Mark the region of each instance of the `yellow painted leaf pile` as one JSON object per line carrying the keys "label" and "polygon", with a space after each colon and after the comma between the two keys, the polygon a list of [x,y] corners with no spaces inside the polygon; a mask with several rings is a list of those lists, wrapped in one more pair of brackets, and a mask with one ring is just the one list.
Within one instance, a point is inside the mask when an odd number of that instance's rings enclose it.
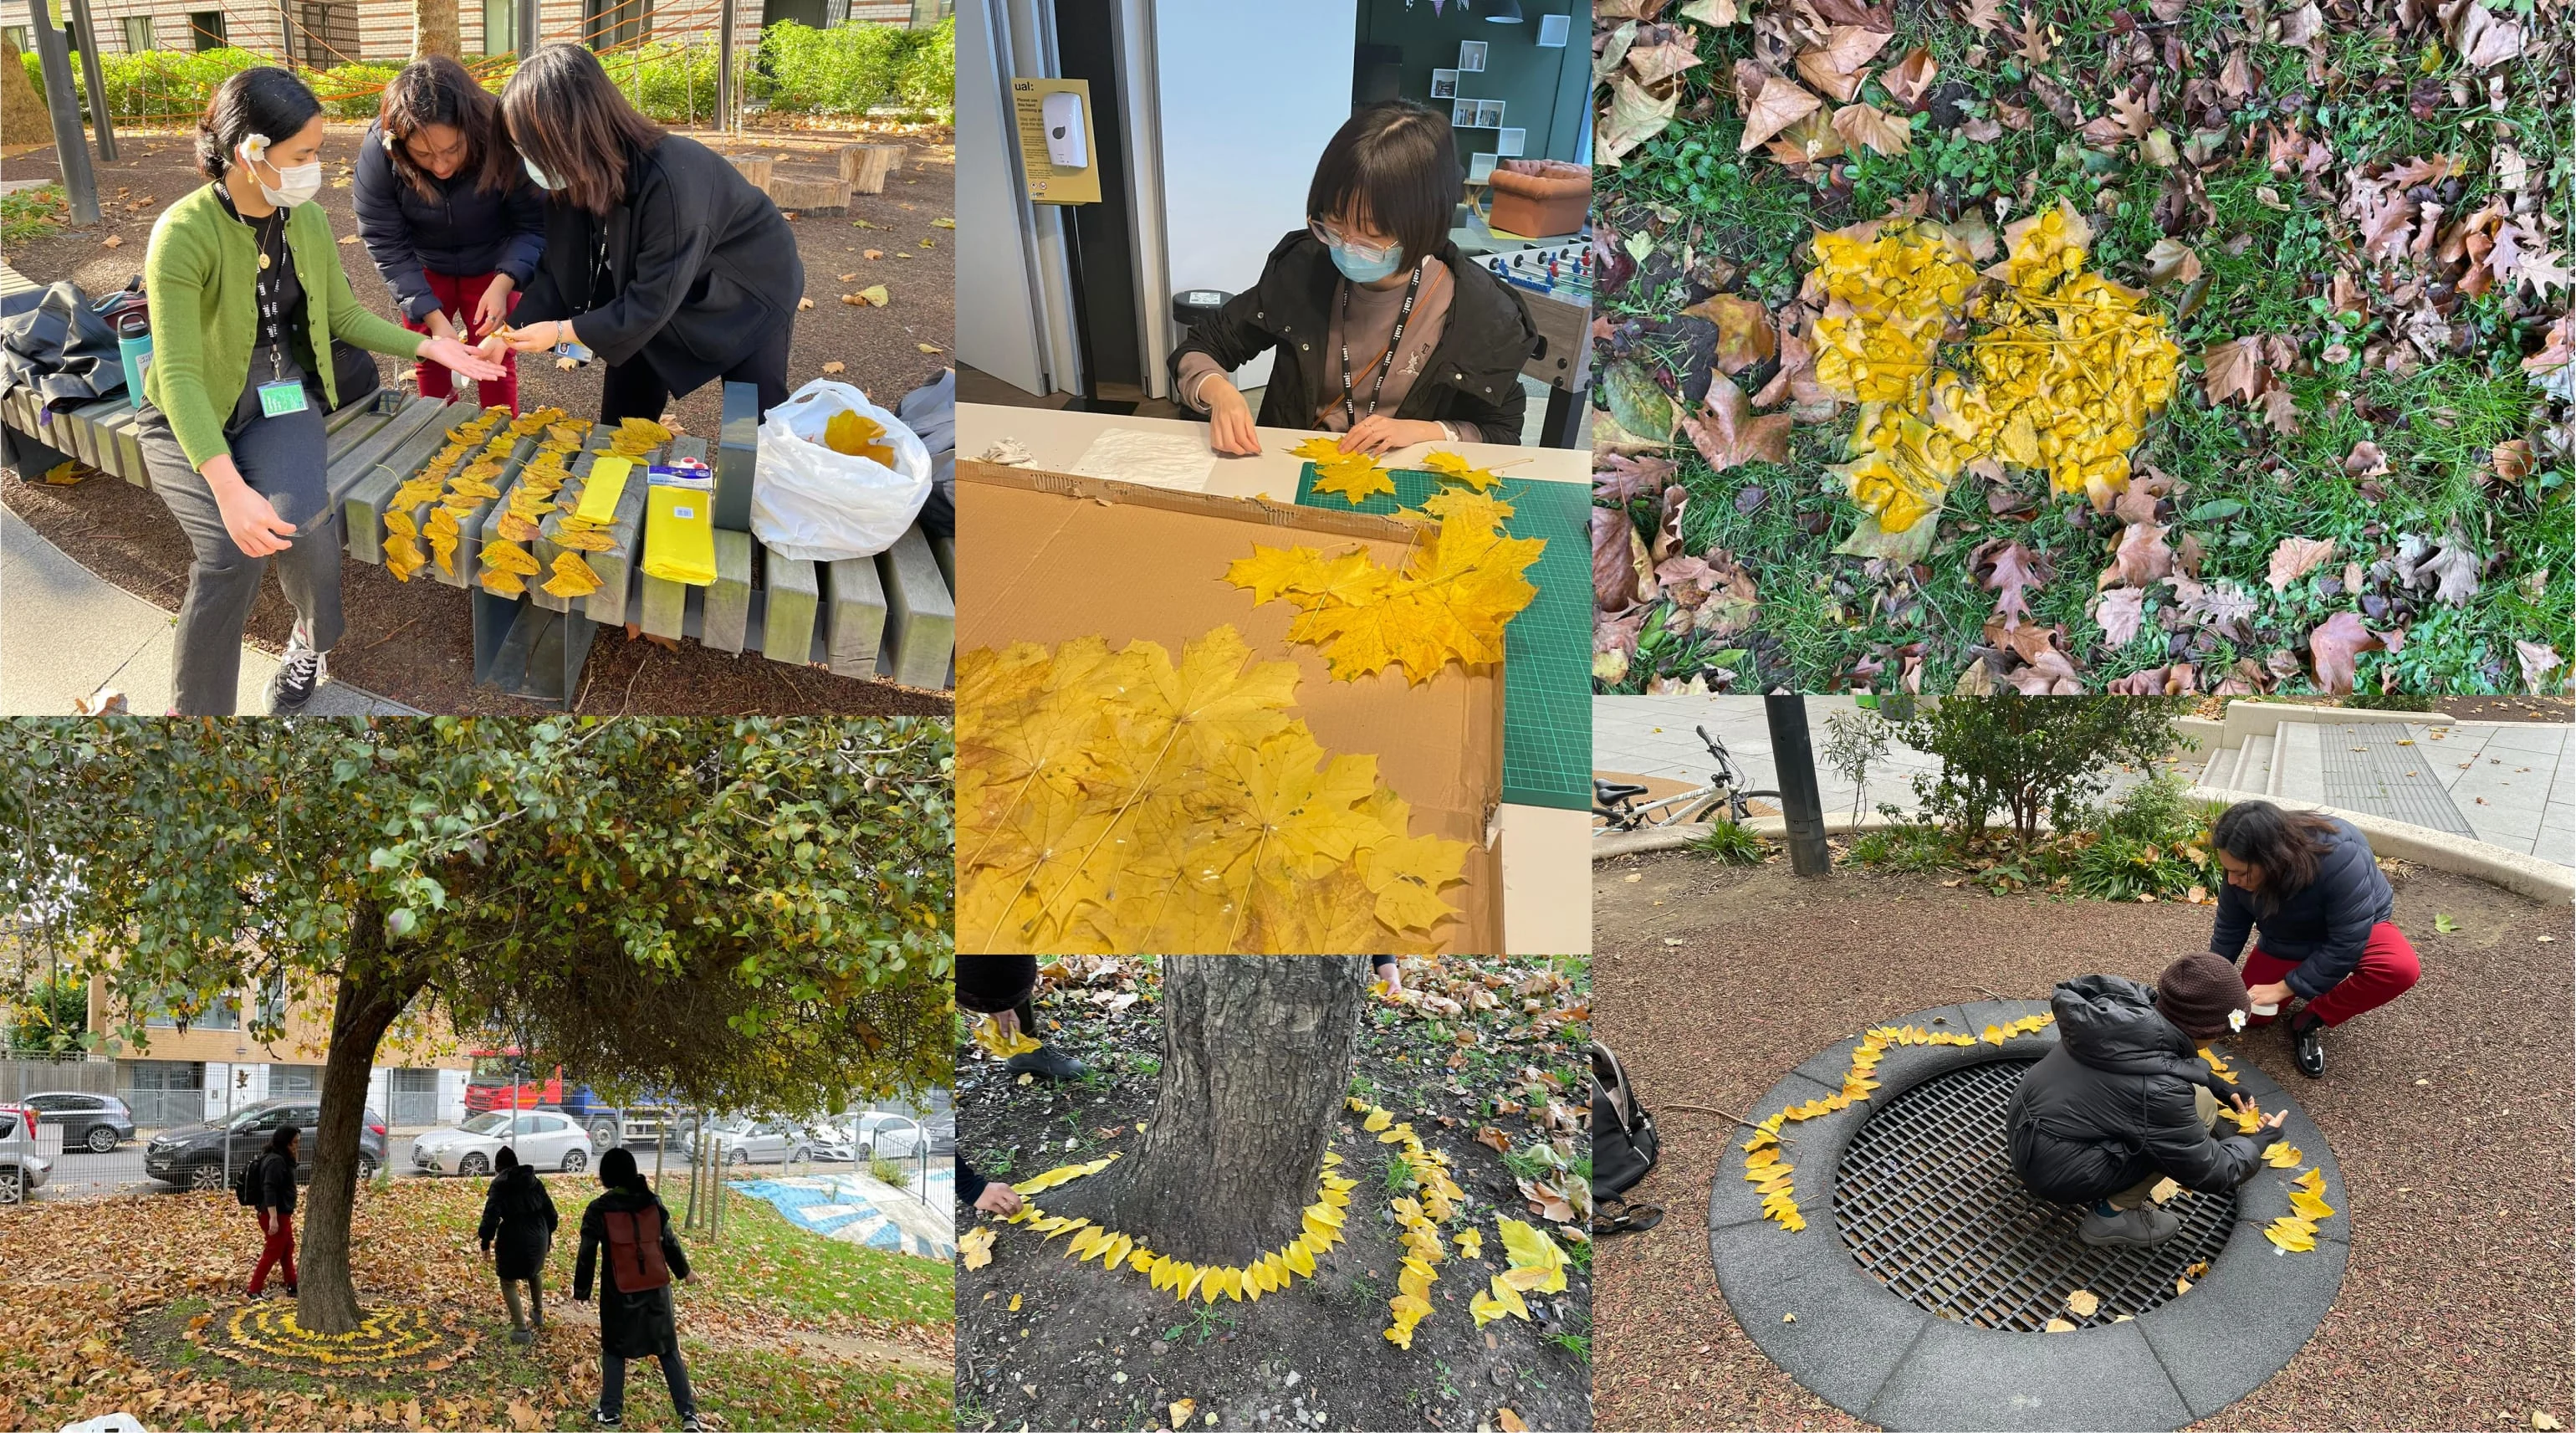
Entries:
{"label": "yellow painted leaf pile", "polygon": [[1396,491],[1390,472],[1366,452],[1343,452],[1336,437],[1325,434],[1300,443],[1289,451],[1313,463],[1316,470],[1314,491],[1340,496],[1353,507],[1372,495]]}
{"label": "yellow painted leaf pile", "polygon": [[539,571],[538,561],[521,546],[506,539],[486,539],[480,551],[483,570],[480,580],[486,590],[508,597],[521,596],[525,590],[525,579]]}
{"label": "yellow painted leaf pile", "polygon": [[1778,1110],[1755,1125],[1756,1135],[1739,1147],[1747,1154],[1743,1178],[1754,1184],[1762,1200],[1763,1216],[1793,1233],[1806,1228],[1797,1202],[1793,1167],[1786,1159],[1778,1134],[1786,1123],[1821,1117],[1864,1101],[1881,1085],[1875,1078],[1876,1067],[1886,1050],[1894,1047],[2002,1045],[2011,1039],[2035,1033],[2053,1022],[2053,1015],[2043,1012],[1998,1025],[1989,1023],[1979,1035],[1928,1030],[1920,1026],[1874,1027],[1856,1045],[1838,1093]]}
{"label": "yellow painted leaf pile", "polygon": [[988,1054],[997,1059],[1007,1059],[1039,1048],[1041,1042],[1022,1032],[1015,1031],[1007,1035],[1001,1029],[997,1021],[989,1016],[976,1021],[971,1029],[974,1042]]}
{"label": "yellow painted leaf pile", "polygon": [[1470,667],[1498,662],[1504,654],[1504,627],[1537,593],[1523,575],[1544,549],[1544,538],[1512,538],[1500,526],[1514,510],[1497,498],[1446,488],[1426,501],[1424,512],[1439,523],[1431,537],[1413,547],[1401,568],[1384,568],[1359,549],[1328,558],[1313,547],[1255,548],[1253,556],[1231,564],[1226,580],[1253,592],[1256,603],[1284,599],[1301,612],[1288,629],[1289,640],[1321,647],[1333,678],[1349,682],[1396,665],[1418,686],[1453,659]]}
{"label": "yellow painted leaf pile", "polygon": [[2264,1154],[2264,1162],[2271,1167],[2287,1169],[2296,1168],[2303,1158],[2303,1152],[2294,1146],[2277,1142],[2267,1147]]}
{"label": "yellow painted leaf pile", "polygon": [[1137,641],[1114,653],[1100,637],[965,652],[959,662],[960,935],[982,951],[1320,953],[1428,949],[1433,929],[1456,912],[1440,894],[1461,877],[1467,843],[1409,833],[1410,806],[1378,781],[1375,757],[1329,753],[1294,714],[1295,664],[1258,661],[1230,625],[1188,642],[1177,661],[1159,644]]}
{"label": "yellow painted leaf pile", "polygon": [[1498,1279],[1518,1291],[1544,1293],[1563,1292],[1567,1287],[1565,1254],[1545,1230],[1506,1216],[1496,1221],[1509,1267]]}
{"label": "yellow painted leaf pile", "polygon": [[2198,1048],[2197,1054],[2208,1064],[2214,1077],[2226,1084],[2233,1085],[2238,1083],[2236,1076],[2231,1071],[2231,1067],[2219,1056],[2206,1046]]}
{"label": "yellow painted leaf pile", "polygon": [[[2129,452],[2174,391],[2180,356],[2161,315],[2142,310],[2143,295],[2084,270],[2090,230],[2077,210],[2061,206],[2016,222],[2004,231],[2008,258],[1984,272],[1997,286],[1981,289],[1964,240],[1929,221],[1873,221],[1819,236],[1808,291],[1826,304],[1817,322],[1816,378],[1822,387],[1862,405],[1848,463],[1837,469],[1853,499],[1887,534],[1903,533],[1936,510],[1965,463],[1987,459],[2045,470],[2060,493],[2085,493],[2100,510],[2129,484]],[[1955,326],[1971,330],[1961,372],[1939,367],[1939,347]]]}
{"label": "yellow painted leaf pile", "polygon": [[2314,1250],[2318,1223],[2337,1211],[2323,1200],[2325,1181],[2321,1169],[2312,1167],[2293,1181],[2291,1200],[2294,1214],[2274,1219],[2265,1229],[2266,1238],[2288,1252],[2306,1252]]}
{"label": "yellow painted leaf pile", "polygon": [[1475,466],[1462,455],[1443,451],[1433,451],[1422,459],[1422,468],[1440,475],[1445,481],[1458,483],[1481,493],[1499,484],[1501,479],[1495,472]]}

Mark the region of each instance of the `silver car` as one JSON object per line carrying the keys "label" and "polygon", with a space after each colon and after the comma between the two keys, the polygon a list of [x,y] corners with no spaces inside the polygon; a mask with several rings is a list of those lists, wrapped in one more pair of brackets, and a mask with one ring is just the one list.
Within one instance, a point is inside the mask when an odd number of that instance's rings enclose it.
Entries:
{"label": "silver car", "polygon": [[752,1163],[783,1163],[809,1146],[809,1135],[802,1124],[786,1120],[756,1120],[746,1117],[737,1117],[712,1123],[707,1131],[715,1142],[719,1160],[730,1165],[744,1165]]}
{"label": "silver car", "polygon": [[542,1171],[577,1172],[587,1167],[595,1151],[589,1133],[579,1123],[561,1114],[541,1111],[493,1111],[466,1121],[463,1125],[429,1131],[414,1139],[410,1157],[411,1167],[428,1173],[482,1176],[491,1174],[495,1155],[505,1146],[512,1148],[519,1161]]}

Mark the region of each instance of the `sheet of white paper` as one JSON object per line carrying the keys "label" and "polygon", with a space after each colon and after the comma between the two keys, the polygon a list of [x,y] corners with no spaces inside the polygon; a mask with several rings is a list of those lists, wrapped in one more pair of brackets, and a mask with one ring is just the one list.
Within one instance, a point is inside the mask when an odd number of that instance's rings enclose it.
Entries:
{"label": "sheet of white paper", "polygon": [[1098,435],[1069,469],[1070,473],[1176,490],[1205,491],[1216,459],[1205,439],[1185,434],[1112,428]]}

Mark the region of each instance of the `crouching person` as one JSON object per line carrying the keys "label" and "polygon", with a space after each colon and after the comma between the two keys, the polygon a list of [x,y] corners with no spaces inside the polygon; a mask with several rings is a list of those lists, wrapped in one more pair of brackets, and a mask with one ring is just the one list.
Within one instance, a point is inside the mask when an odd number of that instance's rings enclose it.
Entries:
{"label": "crouching person", "polygon": [[[600,1427],[617,1427],[621,1424],[626,1362],[631,1358],[654,1358],[660,1363],[673,1405],[688,1433],[696,1433],[702,1427],[677,1340],[670,1280],[689,1277],[687,1259],[670,1225],[668,1212],[639,1171],[631,1150],[619,1146],[602,1157],[598,1175],[608,1191],[591,1202],[583,1213],[573,1295],[576,1302],[588,1301],[595,1270],[601,1273],[599,1312],[602,1361],[602,1394],[593,1422]],[[603,1249],[607,1256],[605,1271],[598,1270]]]}
{"label": "crouching person", "polygon": [[2224,1095],[2246,1111],[2253,1103],[2222,1088],[2197,1053],[2197,1045],[2241,1028],[2250,1002],[2233,964],[2203,952],[2167,966],[2153,989],[2122,976],[2088,975],[2058,984],[2051,999],[2060,1043],[2026,1073],[2007,1110],[2010,1157],[2016,1174],[2037,1198],[2089,1208],[2078,1233],[2089,1246],[2153,1246],[2179,1232],[2179,1217],[2154,1206],[2149,1193],[2162,1178],[2205,1193],[2232,1190],[2255,1174],[2263,1148],[2278,1138],[2285,1113],[2268,1117],[2253,1136],[2217,1133]]}

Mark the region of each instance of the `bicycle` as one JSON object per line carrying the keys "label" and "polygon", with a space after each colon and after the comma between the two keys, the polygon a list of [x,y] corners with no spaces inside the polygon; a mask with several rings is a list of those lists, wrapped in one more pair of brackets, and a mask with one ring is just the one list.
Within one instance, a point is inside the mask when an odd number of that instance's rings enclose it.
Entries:
{"label": "bicycle", "polygon": [[1718,765],[1707,785],[1649,801],[1638,801],[1650,789],[1643,785],[1594,780],[1596,835],[1707,821],[1722,813],[1727,821],[1741,823],[1751,815],[1750,803],[1758,798],[1780,803],[1782,798],[1777,790],[1744,790],[1743,777],[1720,740],[1701,726],[1694,728]]}

